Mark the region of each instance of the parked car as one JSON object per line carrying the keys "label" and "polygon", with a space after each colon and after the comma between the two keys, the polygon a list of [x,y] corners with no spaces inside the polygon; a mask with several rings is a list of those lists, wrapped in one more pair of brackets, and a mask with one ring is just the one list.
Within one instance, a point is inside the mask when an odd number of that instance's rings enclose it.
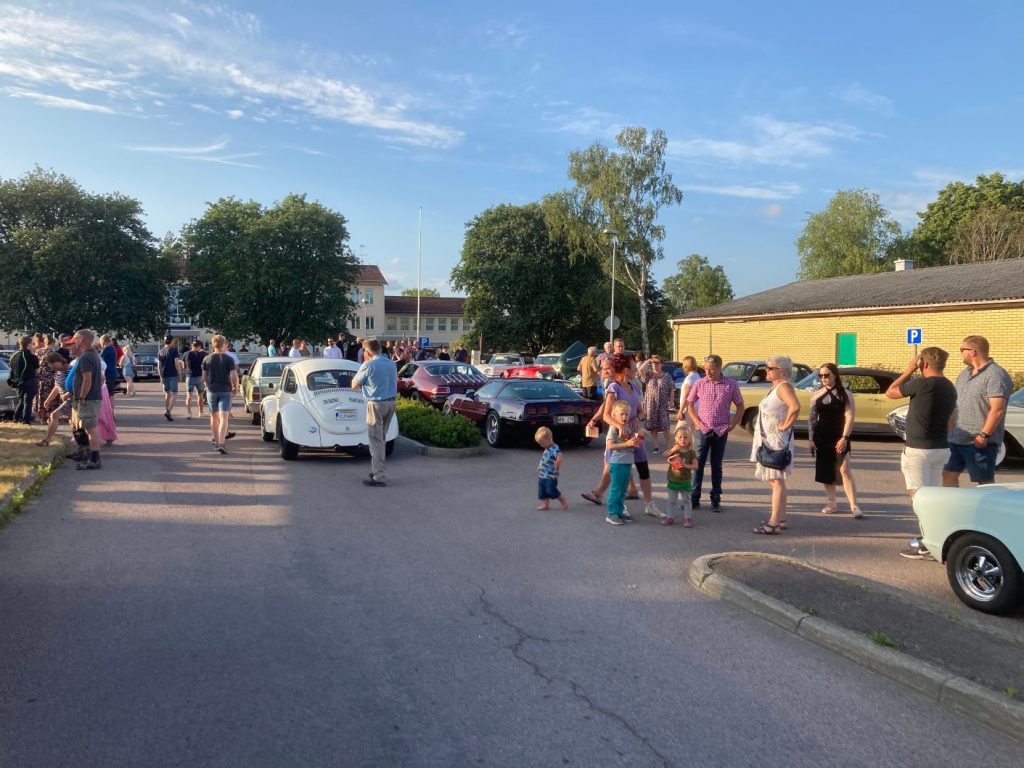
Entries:
{"label": "parked car", "polygon": [[20,396],[18,390],[8,384],[7,380],[11,372],[9,366],[5,359],[0,359],[0,412],[6,416],[12,416],[17,407],[17,402]]}
{"label": "parked car", "polygon": [[921,528],[921,542],[938,561],[945,563],[949,583],[957,597],[968,606],[983,612],[997,614],[1011,611],[1020,604],[1024,588],[1021,565],[1024,560],[1024,483],[992,484],[968,488],[926,487],[917,490],[913,499],[913,507]]}
{"label": "parked car", "polygon": [[135,369],[136,370],[135,381],[154,378],[159,379],[158,360],[157,354],[151,353],[135,353],[136,362]]}
{"label": "parked car", "polygon": [[[757,361],[739,361],[726,363],[722,368],[722,376],[736,380],[739,384],[770,386],[767,377],[767,361],[761,360]],[[799,381],[815,372],[810,366],[800,363],[793,363],[793,381]]]}
{"label": "parked car", "polygon": [[449,397],[444,407],[445,414],[460,413],[481,426],[489,444],[495,447],[503,446],[512,437],[532,436],[538,427],[547,426],[555,433],[556,439],[565,439],[583,444],[589,443],[590,439],[585,434],[585,427],[598,408],[598,403],[584,399],[561,381],[510,378],[491,381],[477,390]]}
{"label": "parked car", "polygon": [[[369,447],[366,418],[367,408],[365,398],[360,390],[351,388],[352,380],[360,365],[352,361],[315,358],[295,359],[284,368],[279,387],[274,395],[261,398],[260,407],[263,441],[279,441],[281,459],[295,460],[301,451],[316,450],[366,453]],[[386,430],[386,454],[391,455],[398,433],[398,422],[395,416]]]}
{"label": "parked car", "polygon": [[408,363],[398,371],[398,394],[441,408],[451,394],[461,394],[473,389],[478,389],[488,382],[489,378],[475,367],[467,363],[448,361],[429,360]]}
{"label": "parked car", "polygon": [[268,397],[273,395],[280,381],[284,368],[295,359],[279,356],[277,357],[261,357],[256,359],[246,373],[240,376],[240,385],[245,411],[250,414],[252,423],[257,426],[260,422],[260,403],[263,397]]}
{"label": "parked car", "polygon": [[[1004,427],[1005,431],[1004,440],[1000,445],[996,460],[997,465],[1001,464],[1007,455],[1020,459],[1024,459],[1024,387],[1012,394],[1008,401]],[[909,407],[909,402],[896,408],[888,413],[887,419],[891,428],[901,439],[906,440],[905,422]]]}
{"label": "parked car", "polygon": [[258,353],[250,352],[238,352],[239,363],[238,367],[240,376],[248,372],[255,361],[261,357]]}
{"label": "parked car", "polygon": [[[899,374],[887,370],[856,367],[839,367],[839,372],[845,387],[854,396],[855,410],[854,433],[865,434],[888,434],[890,430],[887,415],[893,404],[905,403],[909,400],[891,400],[884,394]],[[744,400],[744,415],[741,423],[752,435],[756,428],[756,418],[760,402],[771,390],[756,383],[739,386]],[[794,384],[797,397],[801,405],[801,412],[796,428],[805,431],[809,413],[811,393],[820,386],[820,379],[815,371],[808,376]]]}
{"label": "parked car", "polygon": [[500,378],[520,378],[543,379],[551,380],[561,378],[558,371],[554,366],[545,364],[537,364],[535,360],[534,364],[507,368],[506,370],[501,373]]}
{"label": "parked car", "polygon": [[516,367],[528,364],[524,357],[516,353],[495,353],[490,356],[488,362],[479,366],[479,370],[486,376],[492,378],[500,376],[503,371],[510,367]]}
{"label": "parked car", "polygon": [[553,366],[558,363],[563,353],[543,353],[536,356],[532,363],[536,365]]}

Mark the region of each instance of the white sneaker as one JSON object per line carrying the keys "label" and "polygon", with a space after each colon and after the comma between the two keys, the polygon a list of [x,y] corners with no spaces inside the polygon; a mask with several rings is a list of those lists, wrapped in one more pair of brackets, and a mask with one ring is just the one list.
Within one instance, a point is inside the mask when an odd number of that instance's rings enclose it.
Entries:
{"label": "white sneaker", "polygon": [[657,518],[665,518],[666,514],[661,511],[653,502],[648,502],[645,507],[645,514]]}

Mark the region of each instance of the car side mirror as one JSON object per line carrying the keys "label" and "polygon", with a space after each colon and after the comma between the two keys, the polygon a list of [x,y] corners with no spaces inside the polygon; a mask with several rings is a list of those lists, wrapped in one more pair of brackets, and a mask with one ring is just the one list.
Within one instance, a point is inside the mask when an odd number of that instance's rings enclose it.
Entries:
{"label": "car side mirror", "polygon": [[476,399],[476,390],[470,389],[466,391],[466,397],[473,399]]}

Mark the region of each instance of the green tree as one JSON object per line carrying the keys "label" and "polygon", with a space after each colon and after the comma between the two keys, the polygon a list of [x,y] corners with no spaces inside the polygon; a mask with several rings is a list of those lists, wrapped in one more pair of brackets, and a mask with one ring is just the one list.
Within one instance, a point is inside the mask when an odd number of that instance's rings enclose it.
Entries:
{"label": "green tree", "polygon": [[627,127],[618,134],[616,142],[621,152],[614,152],[599,143],[570,153],[568,175],[575,184],[574,188],[548,198],[546,210],[556,232],[567,241],[573,257],[599,258],[611,275],[612,249],[602,231],[608,228],[618,233],[617,262],[614,279],[635,293],[640,310],[640,326],[642,345],[645,354],[650,352],[647,311],[651,264],[663,257],[664,226],[656,222],[662,208],[682,203],[682,193],[674,184],[664,159],[667,140],[663,131],[655,130],[649,133],[643,127]]}
{"label": "green tree", "polygon": [[532,353],[567,347],[573,340],[590,338],[600,325],[608,283],[604,279],[599,265],[590,260],[579,260],[573,265],[566,244],[550,232],[540,204],[532,203],[524,206],[502,205],[484,211],[468,223],[460,261],[451,274],[451,286],[466,293],[464,315],[477,337],[482,334],[485,346],[490,349],[527,347]]}
{"label": "green tree", "polygon": [[418,293],[422,297],[432,297],[437,298],[441,296],[437,289],[427,287],[423,288],[418,291],[416,287],[409,287],[402,290],[400,294],[401,296],[412,297],[416,297]]}
{"label": "green tree", "polygon": [[951,248],[959,233],[969,226],[970,219],[983,207],[1016,211],[1024,211],[1024,182],[1011,182],[1000,173],[996,172],[991,174],[977,176],[975,184],[953,181],[940,191],[935,201],[929,203],[925,211],[919,214],[921,220],[912,235],[931,252],[937,254],[943,263],[948,263]]}
{"label": "green tree", "polygon": [[91,326],[102,332],[145,337],[162,335],[166,328],[167,286],[175,276],[173,264],[158,257],[153,238],[143,223],[141,203],[119,193],[89,194],[69,177],[37,168],[20,178],[0,181],[0,327],[12,331],[21,329],[66,331]]}
{"label": "green tree", "polygon": [[677,273],[665,279],[663,287],[672,308],[678,315],[697,309],[713,306],[735,298],[732,287],[722,265],[712,267],[708,259],[698,254],[693,254],[677,262]]}
{"label": "green tree", "polygon": [[348,234],[345,217],[316,202],[307,202],[304,195],[290,195],[268,209],[256,202],[225,198],[209,205],[203,216],[184,227],[182,241],[187,255],[182,300],[185,310],[204,325],[235,339],[286,340],[296,337],[319,338],[336,330],[356,308],[348,295],[358,275],[358,262],[347,246]]}
{"label": "green tree", "polygon": [[808,215],[803,232],[796,243],[800,259],[798,279],[807,280],[879,272],[887,268],[890,249],[901,233],[899,224],[880,203],[878,195],[863,189],[838,191],[823,211]]}
{"label": "green tree", "polygon": [[1024,257],[1024,212],[1007,207],[994,207],[984,204],[958,227],[956,234],[949,247],[949,259],[951,263],[963,263],[1020,258]]}

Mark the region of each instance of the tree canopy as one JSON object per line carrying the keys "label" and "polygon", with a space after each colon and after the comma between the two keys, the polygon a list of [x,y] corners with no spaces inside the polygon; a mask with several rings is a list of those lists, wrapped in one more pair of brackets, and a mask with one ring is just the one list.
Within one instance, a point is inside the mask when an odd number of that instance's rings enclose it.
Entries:
{"label": "tree canopy", "polygon": [[20,178],[0,181],[0,327],[13,331],[21,329],[67,331],[88,327],[121,335],[148,337],[162,335],[166,328],[167,289],[175,274],[174,263],[160,258],[143,220],[141,203],[120,193],[89,194],[69,177],[37,168]]}
{"label": "tree canopy", "polygon": [[440,298],[440,293],[437,289],[425,287],[419,290],[413,286],[408,288],[404,288],[400,293],[401,296],[411,297],[415,297],[418,295],[421,297],[429,297]]}
{"label": "tree canopy", "polygon": [[[989,175],[978,175],[974,184],[955,181],[948,184],[920,215],[921,220],[914,232],[914,237],[927,248],[942,255],[942,263],[948,263],[955,241],[971,228],[971,219],[983,209],[990,211],[1006,210],[1020,212],[1024,211],[1024,181],[1014,182],[1007,180],[1003,174],[996,172]],[[986,215],[991,223],[992,217],[990,213]]]}
{"label": "tree canopy", "polygon": [[732,287],[722,265],[712,267],[708,259],[698,254],[692,254],[677,262],[677,273],[663,280],[663,288],[673,309],[678,315],[697,309],[713,306],[735,298]]}
{"label": "tree canopy", "polygon": [[664,227],[657,222],[661,209],[682,203],[682,193],[674,184],[664,158],[667,142],[664,132],[659,130],[649,132],[641,127],[627,127],[618,134],[616,142],[620,152],[613,152],[600,143],[570,153],[568,174],[575,187],[547,198],[545,207],[553,229],[568,245],[574,258],[585,257],[598,259],[611,275],[612,247],[602,230],[611,229],[618,233],[616,280],[631,289],[640,308],[640,325],[642,345],[645,353],[650,353],[647,315],[651,265],[663,256],[661,243],[664,238]]}
{"label": "tree canopy", "polygon": [[800,259],[798,278],[804,280],[878,272],[888,268],[891,248],[901,233],[899,224],[879,202],[879,196],[864,189],[838,191],[823,211],[807,215],[804,229],[796,244]]}
{"label": "tree canopy", "polygon": [[608,285],[597,262],[585,259],[571,263],[569,250],[565,242],[549,230],[541,204],[534,203],[523,206],[501,205],[484,211],[469,222],[459,264],[452,270],[451,281],[453,287],[466,293],[464,315],[476,334],[482,334],[487,349],[508,348],[517,349],[524,343],[532,353],[566,347],[575,339],[591,339],[603,316]]}
{"label": "tree canopy", "polygon": [[345,217],[316,202],[308,202],[303,195],[290,195],[267,209],[256,202],[225,198],[209,205],[203,216],[184,227],[182,241],[187,255],[182,303],[197,322],[235,339],[286,340],[295,337],[317,338],[336,332],[355,308],[348,294],[358,275],[357,260],[347,246],[348,234]]}

